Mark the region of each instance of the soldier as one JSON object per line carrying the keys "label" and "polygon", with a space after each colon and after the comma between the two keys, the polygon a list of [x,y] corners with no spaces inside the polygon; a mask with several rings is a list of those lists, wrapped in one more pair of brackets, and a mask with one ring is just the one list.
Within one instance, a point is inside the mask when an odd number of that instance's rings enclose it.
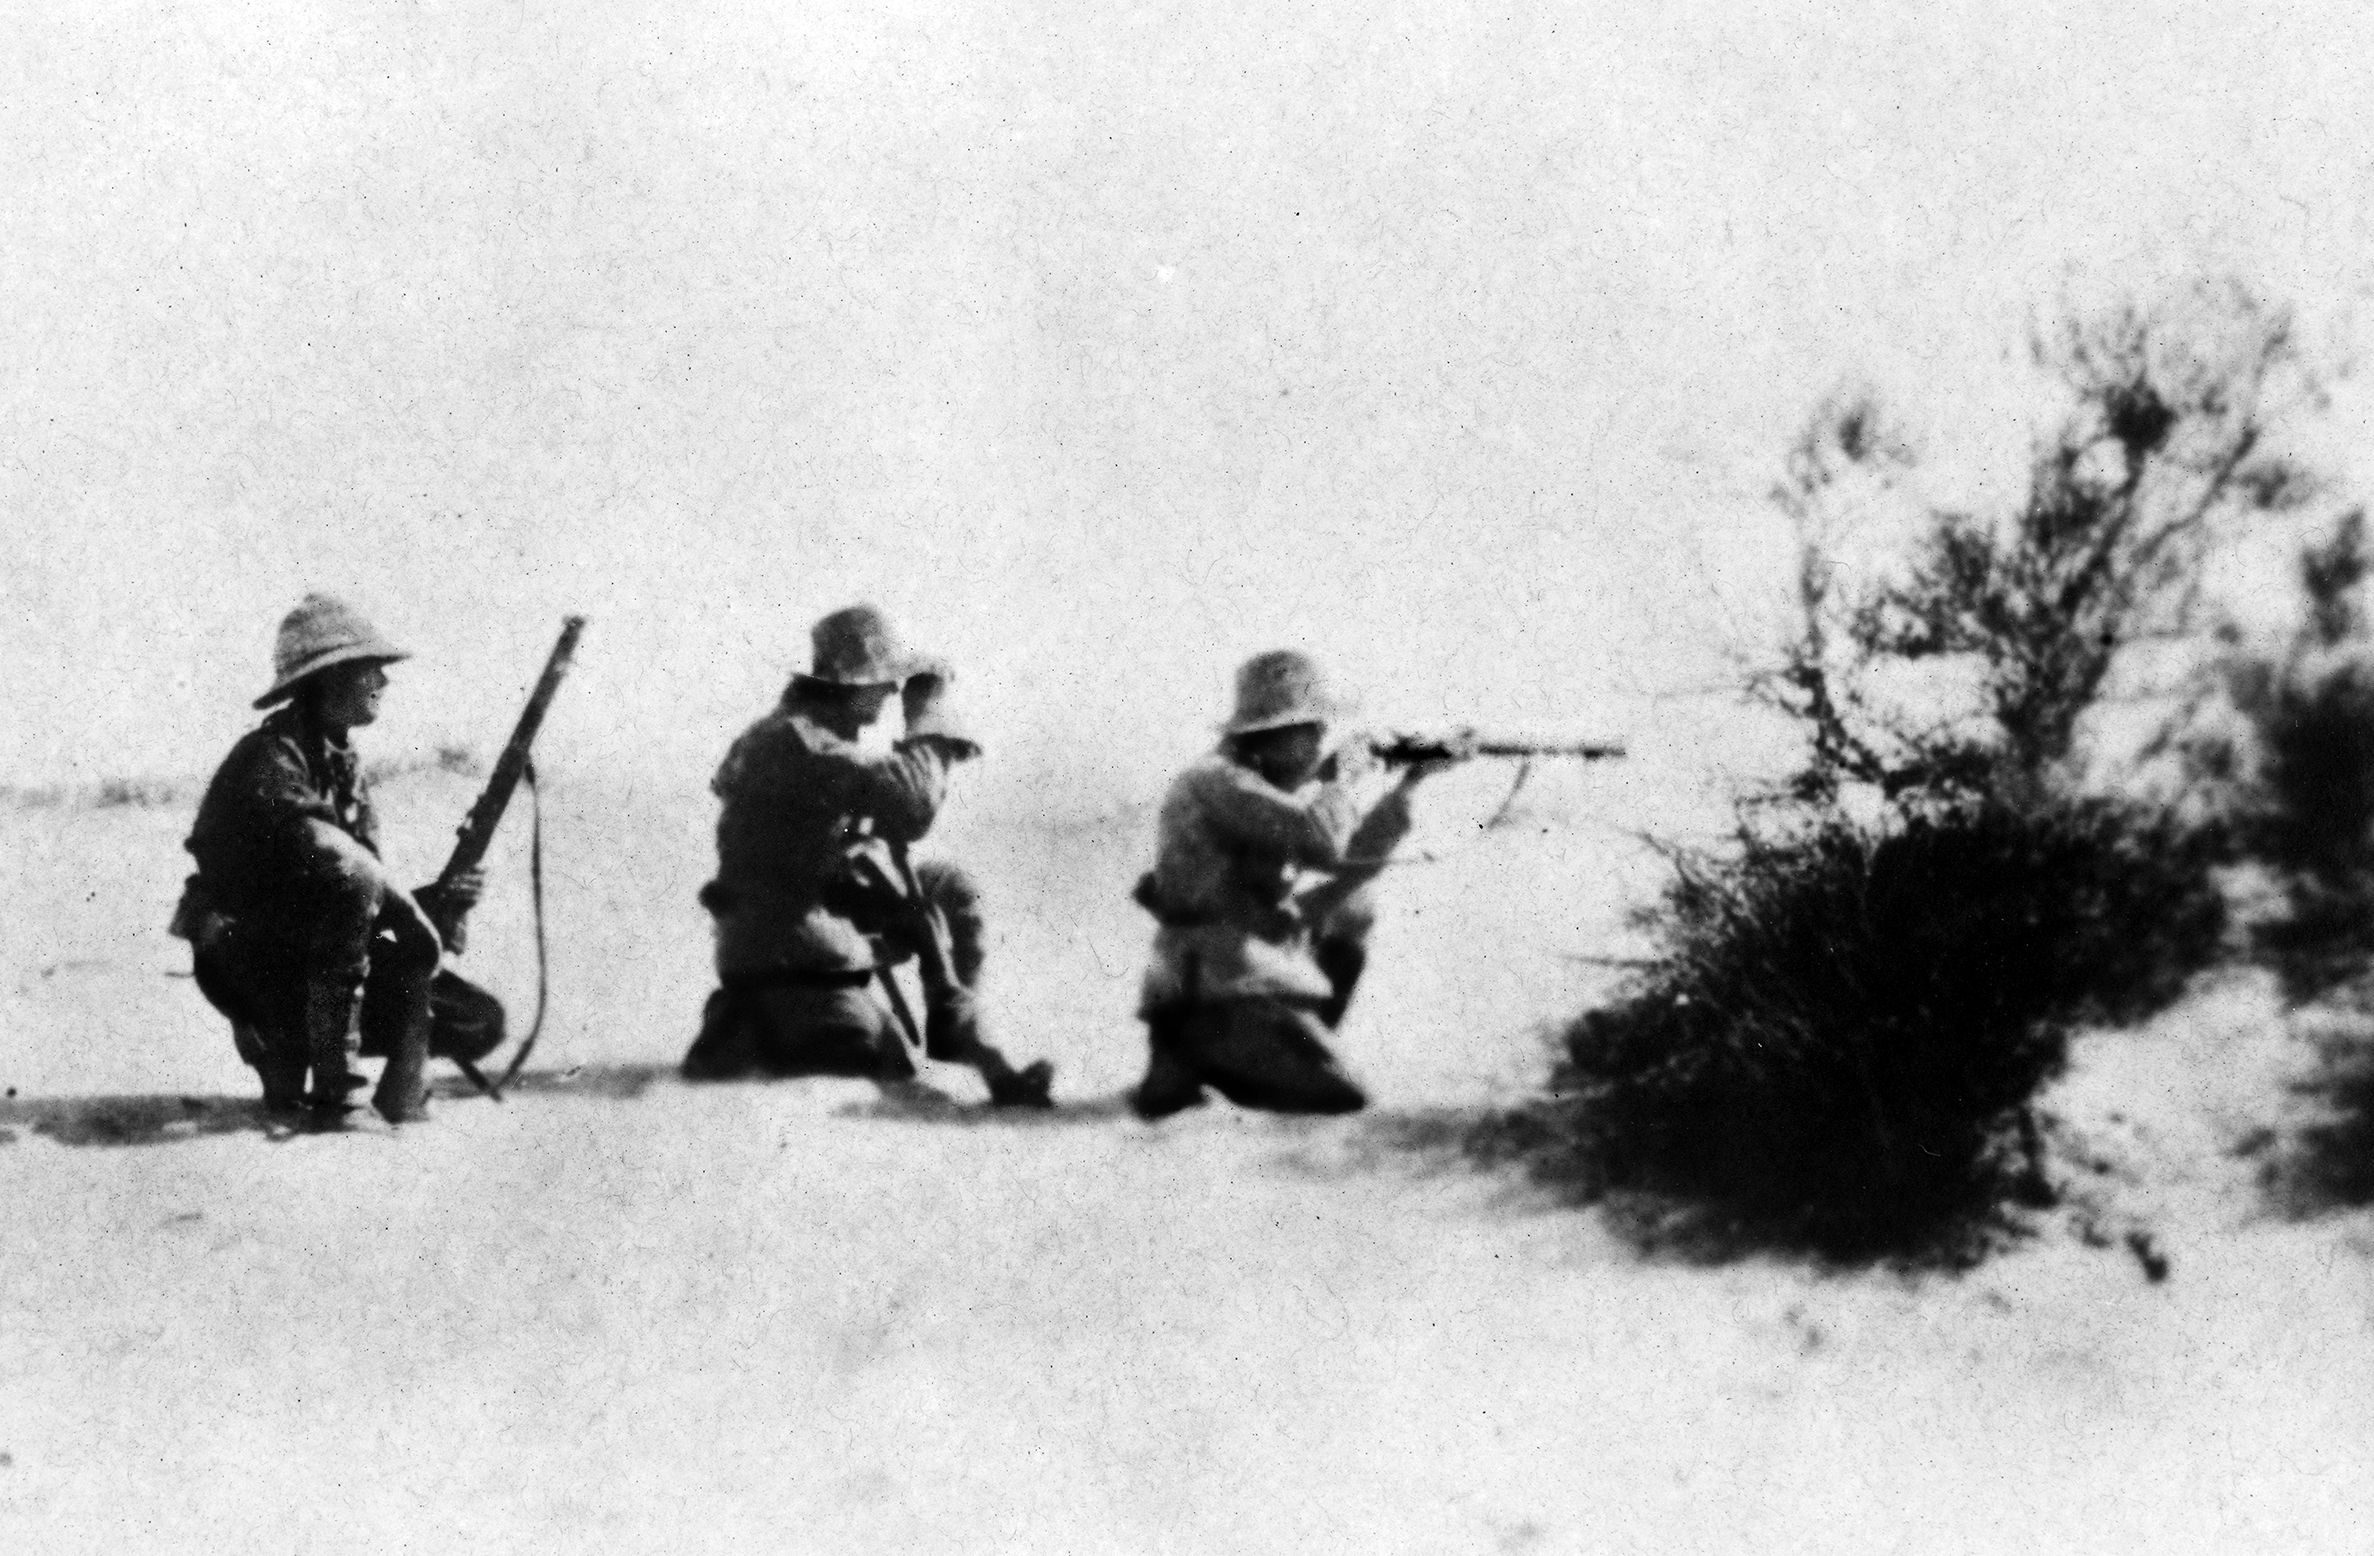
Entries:
{"label": "soldier", "polygon": [[253,705],[274,712],[236,744],[208,786],[186,846],[197,862],[171,928],[192,943],[195,980],[210,1002],[231,1020],[237,1051],[261,1076],[265,1109],[284,1116],[306,1110],[317,1125],[335,1126],[351,1108],[349,1093],[365,1084],[350,1064],[359,1051],[387,1056],[372,1106],[392,1124],[426,1119],[425,1071],[432,1035],[430,991],[442,954],[481,891],[482,875],[472,870],[446,888],[406,892],[392,880],[378,855],[375,819],[350,732],[376,720],[389,664],[410,657],[343,601],[314,593],[286,616],[275,639],[275,682]]}
{"label": "soldier", "polygon": [[[982,962],[982,921],[973,884],[953,865],[908,866],[906,847],[926,835],[944,800],[950,769],[979,751],[945,706],[951,670],[908,651],[883,613],[862,604],[827,615],[814,626],[812,668],[794,675],[778,707],[747,729],[731,747],[711,785],[722,804],[717,828],[718,872],[700,896],[715,920],[718,983],[681,1070],[690,1079],[827,1074],[894,1080],[912,1078],[916,1067],[893,1014],[869,989],[879,976],[889,997],[899,998],[888,967],[916,953],[924,971],[927,1057],[970,1063],[984,1076],[993,1104],[1048,1107],[1052,1066],[1042,1060],[1019,1071],[982,1037],[974,990]],[[895,695],[902,703],[904,734],[886,753],[860,745]]]}
{"label": "soldier", "polygon": [[1207,1084],[1242,1106],[1286,1112],[1339,1113],[1364,1108],[1367,1099],[1328,1047],[1365,966],[1373,911],[1366,888],[1410,826],[1410,795],[1415,784],[1456,756],[1417,762],[1370,804],[1377,764],[1364,741],[1326,755],[1328,729],[1346,709],[1309,657],[1290,650],[1256,655],[1238,671],[1234,711],[1216,748],[1176,778],[1160,810],[1157,865],[1139,884],[1138,899],[1160,922],[1140,1003],[1150,1047],[1149,1067],[1130,1102],[1149,1122],[1203,1103]]}

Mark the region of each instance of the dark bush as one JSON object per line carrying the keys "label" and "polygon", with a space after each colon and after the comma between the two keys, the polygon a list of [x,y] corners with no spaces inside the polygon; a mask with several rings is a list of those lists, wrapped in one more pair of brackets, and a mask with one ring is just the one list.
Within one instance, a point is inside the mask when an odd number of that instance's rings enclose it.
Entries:
{"label": "dark bush", "polygon": [[2252,711],[2261,747],[2260,803],[2248,816],[2250,851],[2273,866],[2283,887],[2284,910],[2255,930],[2256,948],[2275,969],[2289,1000],[2306,1003],[2356,979],[2374,958],[2374,668],[2356,662],[2318,678],[2284,678],[2271,687],[2266,701]]}
{"label": "dark bush", "polygon": [[[2331,541],[2304,551],[2299,570],[2306,606],[2304,625],[2281,661],[2241,655],[2224,667],[2224,686],[2249,729],[2249,777],[2234,808],[2237,840],[2245,852],[2267,865],[2282,893],[2281,912],[2253,928],[2256,948],[2278,973],[2288,999],[2309,1002],[2357,979],[2374,957],[2374,656],[2366,635],[2359,596],[2368,566],[2362,513],[2344,517]],[[2230,750],[2211,748],[2229,770],[2242,764]]]}
{"label": "dark bush", "polygon": [[2032,1097],[2063,1068],[2072,1023],[2134,1020],[2168,1003],[2219,948],[2225,922],[2211,842],[2149,812],[2103,800],[2058,802],[2028,810],[1980,799],[1871,831],[1833,813],[1783,841],[1747,836],[1729,860],[1685,860],[1655,919],[1664,953],[1622,1003],[1585,1013],[1569,1030],[1558,1089],[1576,1162],[1593,1185],[1676,1195],[1706,1211],[1842,1258],[1916,1247],[2000,1201],[2030,1168],[2019,1152]]}

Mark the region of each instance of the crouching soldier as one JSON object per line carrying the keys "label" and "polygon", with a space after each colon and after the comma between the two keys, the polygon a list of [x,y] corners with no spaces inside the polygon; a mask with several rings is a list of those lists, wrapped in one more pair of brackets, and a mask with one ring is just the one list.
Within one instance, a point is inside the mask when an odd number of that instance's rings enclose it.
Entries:
{"label": "crouching soldier", "polygon": [[[982,961],[982,919],[970,880],[951,865],[908,863],[907,846],[925,836],[943,803],[951,767],[979,753],[945,706],[950,671],[907,651],[881,612],[858,605],[826,616],[812,630],[812,669],[794,675],[781,703],[734,742],[711,784],[722,805],[717,827],[718,871],[701,896],[715,921],[718,983],[681,1070],[689,1079],[725,1079],[756,1073],[908,1080],[917,1070],[899,1020],[872,990],[905,1006],[888,969],[912,956],[919,960],[925,996],[924,1050],[928,1057],[970,1064],[985,1078],[993,1104],[1048,1107],[1052,1067],[1043,1060],[1019,1071],[983,1037],[974,991]],[[860,744],[895,696],[902,704],[904,735],[886,752]]]}
{"label": "crouching soldier", "polygon": [[1329,726],[1345,711],[1309,657],[1291,650],[1254,656],[1237,673],[1235,707],[1218,747],[1175,779],[1161,807],[1156,868],[1139,882],[1137,897],[1159,922],[1140,1006],[1151,1050],[1148,1071],[1130,1099],[1137,1114],[1150,1121],[1202,1103],[1208,1085],[1239,1105],[1285,1112],[1340,1113],[1364,1108],[1367,1099],[1328,1046],[1364,969],[1373,911],[1367,888],[1410,827],[1410,790],[1444,762],[1419,762],[1378,795],[1378,767],[1365,742],[1327,754]]}
{"label": "crouching soldier", "polygon": [[[362,1052],[387,1058],[372,1104],[392,1124],[425,1119],[425,1067],[432,1043],[431,989],[444,946],[479,896],[482,877],[473,870],[444,891],[406,892],[379,860],[374,813],[349,733],[376,720],[389,664],[409,657],[343,601],[310,595],[281,622],[275,646],[275,682],[254,704],[271,714],[236,744],[208,786],[186,846],[197,861],[171,929],[192,942],[194,975],[202,992],[231,1022],[238,1052],[260,1074],[266,1110],[333,1125],[351,1109],[349,1094],[365,1084],[351,1063]],[[490,1016],[499,1042],[499,1006]]]}

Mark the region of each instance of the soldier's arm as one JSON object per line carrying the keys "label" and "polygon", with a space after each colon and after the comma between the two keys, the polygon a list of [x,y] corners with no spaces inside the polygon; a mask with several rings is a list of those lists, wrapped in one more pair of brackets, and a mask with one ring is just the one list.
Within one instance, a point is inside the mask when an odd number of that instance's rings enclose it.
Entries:
{"label": "soldier's arm", "polygon": [[255,814],[264,821],[277,857],[292,875],[317,879],[332,877],[371,883],[393,910],[413,916],[436,939],[436,930],[413,896],[394,880],[374,850],[342,828],[333,802],[312,783],[297,755],[284,744],[269,745],[246,776]]}
{"label": "soldier's arm", "polygon": [[846,758],[852,765],[853,809],[874,818],[876,834],[893,842],[915,842],[927,833],[945,799],[952,760],[949,751],[935,738],[902,740],[891,752],[854,754]]}
{"label": "soldier's arm", "polygon": [[1342,860],[1362,816],[1350,778],[1327,783],[1308,795],[1286,794],[1249,769],[1230,762],[1213,764],[1200,786],[1204,809],[1218,831],[1237,842],[1311,866],[1334,866]]}
{"label": "soldier's arm", "polygon": [[382,873],[376,855],[344,830],[333,802],[311,779],[297,753],[281,740],[260,744],[240,781],[250,822],[282,869],[302,874],[325,870],[377,879]]}

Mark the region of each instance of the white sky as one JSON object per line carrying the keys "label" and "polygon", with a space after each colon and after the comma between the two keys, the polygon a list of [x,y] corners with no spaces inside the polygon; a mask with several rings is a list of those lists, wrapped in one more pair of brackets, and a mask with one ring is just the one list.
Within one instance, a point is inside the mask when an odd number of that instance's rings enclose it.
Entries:
{"label": "white sky", "polygon": [[2009,468],[2021,328],[2067,284],[2099,293],[2198,266],[2235,270],[2352,340],[2374,237],[2374,27],[2359,4],[1280,4],[519,4],[0,5],[0,535],[0,777],[28,781],[204,771],[249,719],[278,616],[311,587],[346,592],[414,645],[375,743],[497,742],[564,610],[594,619],[545,753],[549,767],[611,765],[693,785],[804,656],[812,617],[872,597],[960,662],[994,786],[1041,803],[1145,794],[1222,712],[1230,667],[1254,649],[1297,642],[1335,659],[1380,713],[1633,733],[1674,725],[1643,692],[1719,676],[1726,650],[1760,647],[1785,538],[1758,499],[1790,430],[1841,374],[1875,379],[1947,456]]}

